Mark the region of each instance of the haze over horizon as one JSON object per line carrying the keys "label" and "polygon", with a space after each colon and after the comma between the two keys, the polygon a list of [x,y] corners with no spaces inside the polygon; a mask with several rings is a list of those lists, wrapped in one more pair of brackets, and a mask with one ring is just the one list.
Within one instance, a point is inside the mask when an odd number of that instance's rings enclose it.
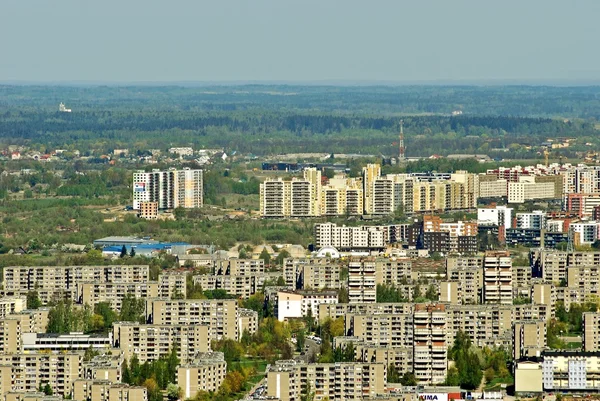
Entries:
{"label": "haze over horizon", "polygon": [[72,0],[62,0],[58,2],[5,0],[0,5],[0,35],[5,39],[0,47],[0,82],[177,82],[230,83],[241,82],[344,83],[559,82],[600,82],[600,56],[594,50],[600,30],[596,20],[600,12],[600,1],[586,0],[570,3],[554,0],[524,2],[513,0],[496,3],[467,0],[398,1],[384,0],[374,3],[354,0],[323,2],[314,1],[284,2],[274,0],[202,2],[183,0],[175,2],[130,0],[126,2],[111,0],[91,3]]}

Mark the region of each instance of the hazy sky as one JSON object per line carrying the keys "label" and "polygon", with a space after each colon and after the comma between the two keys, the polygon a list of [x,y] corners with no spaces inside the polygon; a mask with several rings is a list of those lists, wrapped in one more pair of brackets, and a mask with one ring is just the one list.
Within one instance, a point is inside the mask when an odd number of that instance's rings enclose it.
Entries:
{"label": "hazy sky", "polygon": [[51,81],[309,81],[332,80],[348,81],[519,80],[600,80],[600,0],[411,0],[318,0],[89,0],[0,0],[0,80]]}

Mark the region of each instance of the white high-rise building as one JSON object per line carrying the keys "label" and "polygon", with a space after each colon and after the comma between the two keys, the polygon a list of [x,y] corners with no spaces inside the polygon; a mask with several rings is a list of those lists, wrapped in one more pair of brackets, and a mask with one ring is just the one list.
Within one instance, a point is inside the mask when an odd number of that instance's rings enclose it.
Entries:
{"label": "white high-rise building", "polygon": [[203,179],[202,170],[193,170],[189,169],[177,170],[174,169],[166,171],[154,170],[150,172],[139,171],[133,174],[133,208],[139,211],[141,202],[158,202],[158,209],[173,209],[178,207],[187,208],[197,208],[203,206]]}
{"label": "white high-rise building", "polygon": [[513,209],[505,206],[497,206],[489,208],[479,208],[477,216],[478,225],[487,225],[489,224],[497,226],[503,226],[507,229],[511,228],[512,224],[512,215]]}

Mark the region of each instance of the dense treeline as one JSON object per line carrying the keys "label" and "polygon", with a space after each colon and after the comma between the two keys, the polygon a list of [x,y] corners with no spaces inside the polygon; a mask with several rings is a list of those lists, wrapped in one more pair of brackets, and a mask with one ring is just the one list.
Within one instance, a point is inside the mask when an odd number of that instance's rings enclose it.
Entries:
{"label": "dense treeline", "polygon": [[449,114],[454,110],[462,110],[467,114],[587,117],[598,117],[600,108],[600,89],[596,86],[576,87],[522,86],[315,86],[280,85],[209,86],[175,86],[153,87],[149,86],[113,87],[103,86],[91,87],[9,86],[0,86],[0,111],[17,107],[24,110],[39,109],[55,111],[61,101],[76,111],[118,108],[125,111],[154,109],[194,111],[279,110],[321,110],[329,112],[375,112],[379,114],[421,114],[426,113]]}
{"label": "dense treeline", "polygon": [[[283,110],[203,111],[180,109],[145,109],[140,106],[138,110],[98,109],[66,113],[37,110],[9,109],[2,114],[0,107],[0,143],[36,145],[42,152],[76,145],[87,155],[105,154],[118,147],[126,147],[135,153],[153,148],[166,149],[171,146],[192,146],[196,148],[223,148],[230,153],[234,151],[259,155],[295,152],[328,152],[396,155],[400,116],[387,115],[375,110],[369,113],[357,112],[343,114],[324,110],[313,111]],[[531,157],[531,153],[517,148],[510,149],[510,144],[537,145],[549,138],[562,137],[581,137],[583,142],[596,141],[594,121],[568,120],[522,117],[500,117],[490,112],[488,116],[459,115],[454,117],[437,115],[403,116],[408,154],[412,156],[427,156],[432,154],[467,153],[490,153],[494,156],[517,158]],[[510,153],[499,153],[493,149],[507,149]],[[572,158],[572,152],[567,148],[565,155]],[[103,162],[92,157],[91,161]]]}

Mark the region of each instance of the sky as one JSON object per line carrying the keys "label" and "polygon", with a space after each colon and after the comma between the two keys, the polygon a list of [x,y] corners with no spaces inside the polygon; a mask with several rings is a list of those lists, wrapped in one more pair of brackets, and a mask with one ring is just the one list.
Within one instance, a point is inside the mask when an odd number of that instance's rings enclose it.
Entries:
{"label": "sky", "polygon": [[503,81],[600,81],[599,23],[600,1],[596,0],[409,0],[113,0],[0,0],[0,82],[245,82],[249,81],[282,82],[396,82],[401,83]]}

